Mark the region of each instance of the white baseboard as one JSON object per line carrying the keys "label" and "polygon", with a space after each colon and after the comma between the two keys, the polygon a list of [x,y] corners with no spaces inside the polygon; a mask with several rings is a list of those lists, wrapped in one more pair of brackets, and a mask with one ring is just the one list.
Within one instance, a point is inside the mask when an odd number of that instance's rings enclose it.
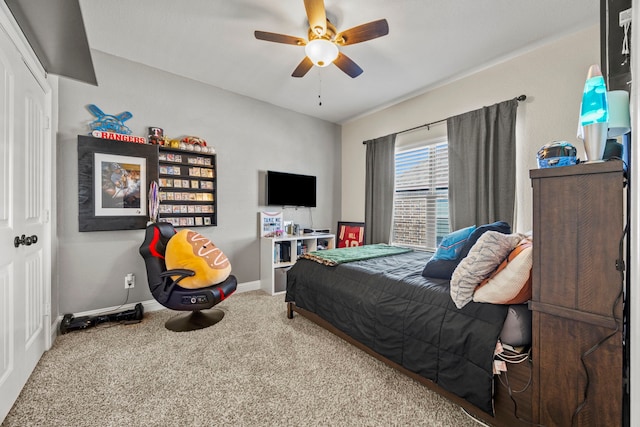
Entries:
{"label": "white baseboard", "polygon": [[257,281],[248,282],[244,283],[238,285],[237,290],[238,293],[246,292],[250,291],[259,290],[261,289],[261,283],[258,279]]}
{"label": "white baseboard", "polygon": [[49,350],[53,345],[54,344],[59,332],[59,327],[61,320],[61,318],[54,318],[49,331],[49,340],[47,350]]}
{"label": "white baseboard", "polygon": [[[116,306],[81,312],[74,314],[74,317],[91,316],[108,313],[115,311],[123,311],[132,309],[139,303],[135,302],[119,306]],[[260,280],[238,284],[236,291],[236,293],[240,293],[257,290],[260,290]],[[161,310],[166,308],[154,299],[141,302],[143,306],[144,312],[152,312]],[[59,332],[59,327],[64,315],[60,315],[56,320],[52,326],[51,335],[51,343],[53,344],[54,341]]]}

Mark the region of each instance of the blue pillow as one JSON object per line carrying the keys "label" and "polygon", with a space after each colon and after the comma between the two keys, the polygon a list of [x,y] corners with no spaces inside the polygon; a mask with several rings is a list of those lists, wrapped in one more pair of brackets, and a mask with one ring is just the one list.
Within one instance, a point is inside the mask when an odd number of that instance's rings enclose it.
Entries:
{"label": "blue pillow", "polygon": [[457,230],[444,236],[435,253],[432,259],[435,260],[456,260],[466,241],[476,228],[476,226],[474,225],[469,227]]}
{"label": "blue pillow", "polygon": [[422,276],[429,278],[436,278],[450,280],[452,276],[453,272],[457,266],[459,262],[458,260],[447,260],[443,259],[435,260],[432,257],[427,263],[423,269]]}
{"label": "blue pillow", "polygon": [[422,275],[427,278],[437,278],[450,280],[454,271],[462,259],[467,256],[471,247],[475,244],[482,234],[488,231],[497,231],[506,234],[511,234],[511,227],[507,222],[499,221],[490,224],[486,224],[479,227],[475,228],[464,242],[455,259],[436,259],[434,255],[427,263],[423,270]]}

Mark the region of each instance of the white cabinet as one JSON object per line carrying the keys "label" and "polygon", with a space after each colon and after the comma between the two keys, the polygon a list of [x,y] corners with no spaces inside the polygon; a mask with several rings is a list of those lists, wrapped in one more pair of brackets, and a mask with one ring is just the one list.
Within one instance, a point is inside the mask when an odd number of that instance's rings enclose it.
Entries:
{"label": "white cabinet", "polygon": [[304,253],[324,249],[333,249],[335,246],[335,235],[322,233],[314,233],[295,236],[286,235],[279,237],[261,237],[260,264],[260,271],[261,289],[271,295],[274,295],[286,291],[286,272],[296,261],[299,256]]}

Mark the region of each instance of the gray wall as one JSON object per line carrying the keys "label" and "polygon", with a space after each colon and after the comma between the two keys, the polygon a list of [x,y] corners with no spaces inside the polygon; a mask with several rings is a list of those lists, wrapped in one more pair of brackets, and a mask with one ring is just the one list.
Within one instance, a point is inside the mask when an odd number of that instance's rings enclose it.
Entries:
{"label": "gray wall", "polygon": [[[579,157],[584,159],[583,142],[576,137],[579,110],[585,78],[591,64],[599,64],[599,26],[596,25],[531,48],[530,50],[518,52],[478,71],[433,88],[422,94],[346,124],[342,125],[342,157],[351,161],[342,168],[342,217],[355,221],[364,219],[365,159],[365,148],[363,141],[460,114],[515,97],[521,94],[527,95],[527,101],[519,103],[517,114],[516,159],[516,220],[512,226],[521,233],[532,229],[532,190],[528,170],[537,168],[536,153],[544,144],[557,140],[566,140],[578,149]],[[446,135],[446,123],[397,136],[396,145],[431,139]]]}
{"label": "gray wall", "polygon": [[218,227],[197,228],[223,250],[230,260],[234,273],[240,284],[259,280],[259,253],[258,220],[260,210],[279,210],[259,205],[264,201],[264,171],[269,169],[318,176],[318,208],[284,209],[284,220],[294,220],[302,225],[334,229],[341,210],[341,155],[339,126],[167,73],[97,51],[92,51],[99,87],[63,78],[58,79],[59,117],[57,141],[57,219],[58,257],[53,271],[57,270],[58,314],[75,313],[119,305],[125,301],[124,276],[130,272],[136,274],[136,287],[130,291],[128,303],[152,299],[148,290],[144,265],[138,251],[144,236],[144,230],[124,231],[78,232],[78,218],[77,135],[90,133],[88,125],[94,118],[85,107],[94,103],[108,115],[130,110],[134,117],[125,123],[135,135],[146,135],[148,126],[161,126],[169,137],[192,135],[201,137],[216,148],[218,172]]}

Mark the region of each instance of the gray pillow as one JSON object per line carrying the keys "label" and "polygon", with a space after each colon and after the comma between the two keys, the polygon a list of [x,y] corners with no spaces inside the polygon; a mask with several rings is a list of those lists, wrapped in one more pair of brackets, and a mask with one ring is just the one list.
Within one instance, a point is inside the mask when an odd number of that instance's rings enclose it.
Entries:
{"label": "gray pillow", "polygon": [[512,234],[505,234],[495,231],[488,231],[483,234],[471,248],[467,256],[461,260],[452,275],[450,286],[450,294],[457,308],[460,309],[473,299],[473,294],[476,287],[495,270],[524,237],[524,235],[518,233]]}

